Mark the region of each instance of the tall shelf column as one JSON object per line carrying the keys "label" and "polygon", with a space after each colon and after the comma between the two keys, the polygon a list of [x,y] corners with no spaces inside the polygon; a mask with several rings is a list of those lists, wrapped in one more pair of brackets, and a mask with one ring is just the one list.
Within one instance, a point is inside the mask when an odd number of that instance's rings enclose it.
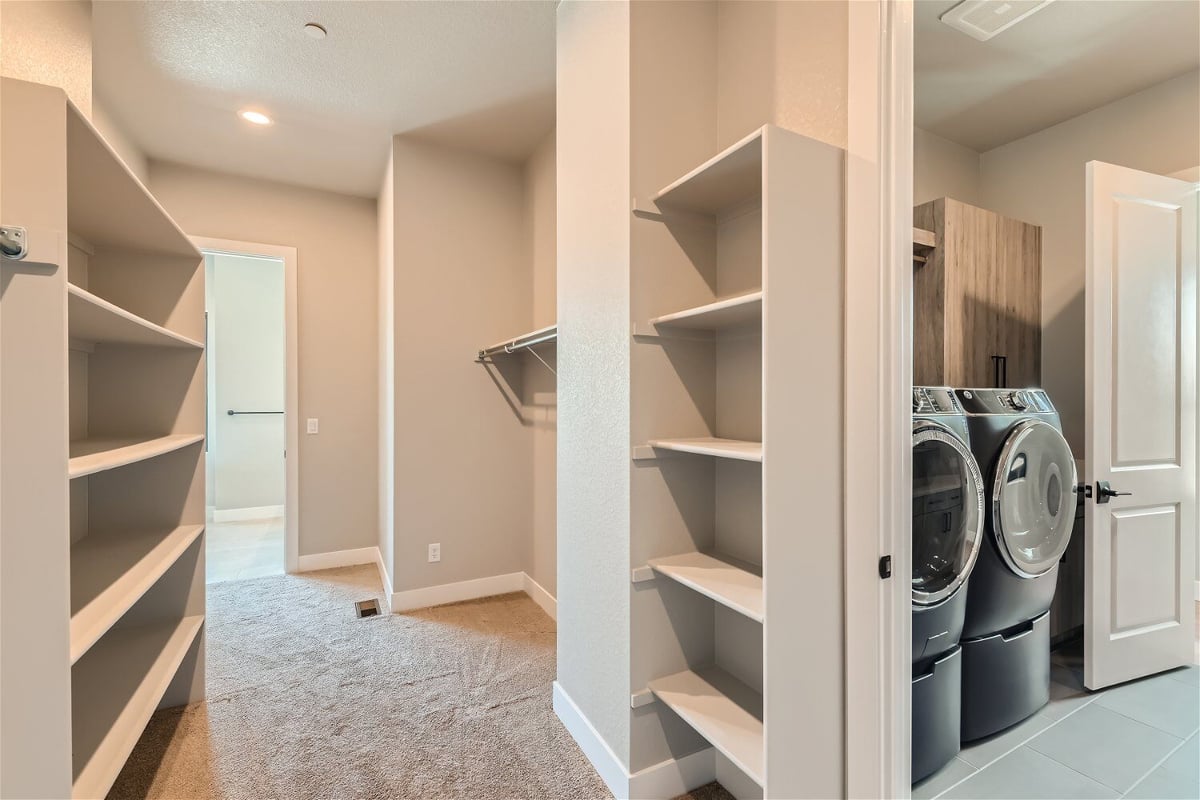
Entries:
{"label": "tall shelf column", "polygon": [[[5,294],[0,382],[0,425],[3,431],[3,492],[4,654],[0,795],[29,797],[104,797],[156,709],[192,702],[204,697],[204,277],[201,254],[61,90],[5,78],[2,128],[4,223],[29,226],[30,243],[48,253],[41,264],[3,261],[4,279],[28,294],[26,308],[13,314],[15,294]],[[40,585],[28,588],[10,576],[35,575]]]}

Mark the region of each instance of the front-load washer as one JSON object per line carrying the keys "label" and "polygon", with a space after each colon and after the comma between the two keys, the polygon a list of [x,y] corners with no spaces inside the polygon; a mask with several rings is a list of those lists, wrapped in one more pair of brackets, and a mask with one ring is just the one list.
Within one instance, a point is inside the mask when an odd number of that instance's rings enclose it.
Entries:
{"label": "front-load washer", "polygon": [[916,387],[913,391],[912,512],[912,781],[921,780],[951,760],[960,749],[961,651],[959,646],[968,596],[967,583],[981,547],[984,528],[984,495],[981,474],[969,446],[966,420],[951,390],[937,387]]}
{"label": "front-load washer", "polygon": [[972,450],[985,475],[987,493],[985,541],[972,575],[962,636],[963,659],[962,740],[971,741],[998,732],[1030,716],[1049,701],[1049,612],[1056,585],[1058,564],[1070,540],[1076,512],[1076,470],[1071,449],[1061,433],[1060,419],[1044,390],[959,389],[954,392],[965,413]]}

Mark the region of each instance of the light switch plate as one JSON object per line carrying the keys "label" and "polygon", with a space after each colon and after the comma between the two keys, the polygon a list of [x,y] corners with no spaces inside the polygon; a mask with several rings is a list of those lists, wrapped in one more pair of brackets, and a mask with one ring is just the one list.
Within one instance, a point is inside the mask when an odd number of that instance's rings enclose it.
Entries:
{"label": "light switch plate", "polygon": [[319,434],[319,422],[318,418],[307,418],[307,434]]}
{"label": "light switch plate", "polygon": [[440,543],[430,543],[428,546],[428,562],[433,563],[440,562]]}

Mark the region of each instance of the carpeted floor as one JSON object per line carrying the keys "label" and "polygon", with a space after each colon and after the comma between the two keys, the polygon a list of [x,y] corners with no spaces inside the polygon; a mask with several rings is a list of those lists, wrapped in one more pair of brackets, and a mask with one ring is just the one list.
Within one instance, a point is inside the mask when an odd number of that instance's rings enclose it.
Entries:
{"label": "carpeted floor", "polygon": [[[610,794],[552,711],[550,686],[555,673],[555,623],[522,593],[414,612],[357,619],[352,602],[381,595],[374,565],[209,585],[207,633],[207,702],[156,713],[108,797],[113,798],[218,798],[225,800],[373,798],[467,798],[475,800],[522,798],[607,798]],[[695,797],[729,797],[714,785],[696,791]]]}

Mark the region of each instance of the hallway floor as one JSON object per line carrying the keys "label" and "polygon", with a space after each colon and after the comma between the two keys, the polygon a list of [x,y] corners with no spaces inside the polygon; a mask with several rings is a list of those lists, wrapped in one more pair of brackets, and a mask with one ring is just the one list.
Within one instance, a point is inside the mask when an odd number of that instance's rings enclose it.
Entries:
{"label": "hallway floor", "polygon": [[210,584],[227,581],[284,574],[284,517],[273,518],[232,522],[207,522],[206,527],[206,583]]}
{"label": "hallway floor", "polygon": [[381,584],[374,565],[211,584],[208,589],[207,654],[207,702],[157,712],[113,788],[109,798],[223,798],[230,800],[326,798],[604,798],[609,793],[551,709],[551,682],[555,674],[555,623],[523,593],[395,615],[356,618],[353,601],[382,596]]}
{"label": "hallway floor", "polygon": [[1157,800],[1200,798],[1200,668],[1191,666],[1094,693],[1083,690],[1081,652],[1077,649],[1056,652],[1052,657],[1051,702],[1027,720],[999,734],[966,747],[950,764],[913,788],[913,800],[939,797],[948,800],[975,798],[1146,798]]}

